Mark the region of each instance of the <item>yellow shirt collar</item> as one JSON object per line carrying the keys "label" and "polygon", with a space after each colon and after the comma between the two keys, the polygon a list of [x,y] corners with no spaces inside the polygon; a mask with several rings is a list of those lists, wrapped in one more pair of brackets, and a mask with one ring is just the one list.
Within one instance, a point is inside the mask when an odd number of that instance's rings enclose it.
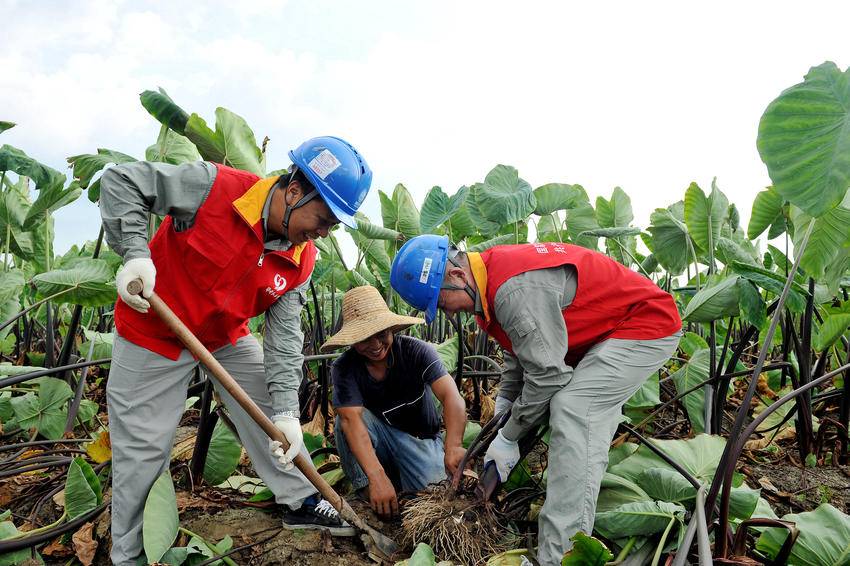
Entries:
{"label": "yellow shirt collar", "polygon": [[467,258],[475,281],[485,320],[488,324],[490,321],[490,315],[489,306],[486,293],[488,280],[486,267],[483,260],[478,252],[467,252]]}

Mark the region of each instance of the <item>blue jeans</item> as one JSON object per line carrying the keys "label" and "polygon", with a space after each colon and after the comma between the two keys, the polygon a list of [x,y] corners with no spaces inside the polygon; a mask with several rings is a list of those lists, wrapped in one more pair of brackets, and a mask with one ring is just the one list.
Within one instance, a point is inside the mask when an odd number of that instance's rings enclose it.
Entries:
{"label": "blue jeans", "polygon": [[[366,409],[362,413],[362,420],[368,431],[376,456],[396,488],[402,491],[419,491],[429,484],[438,482],[446,478],[443,441],[440,435],[432,439],[421,439],[391,426]],[[341,419],[336,416],[336,445],[343,469],[354,489],[360,489],[368,485],[369,481],[349,446],[343,430]]]}

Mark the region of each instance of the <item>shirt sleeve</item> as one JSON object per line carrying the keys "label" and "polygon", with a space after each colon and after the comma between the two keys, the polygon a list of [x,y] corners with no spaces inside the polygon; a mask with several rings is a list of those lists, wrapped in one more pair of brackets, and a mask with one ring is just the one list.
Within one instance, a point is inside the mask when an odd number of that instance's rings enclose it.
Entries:
{"label": "shirt sleeve", "polygon": [[336,360],[331,368],[331,375],[333,388],[332,399],[334,408],[353,407],[358,407],[363,406],[363,399],[362,394],[353,375],[350,372],[350,366],[347,359],[341,357]]}
{"label": "shirt sleeve", "polygon": [[575,292],[575,280],[569,276],[571,272],[561,267],[528,272],[511,278],[501,286],[494,300],[495,316],[510,338],[517,361],[522,370],[523,382],[518,396],[514,401],[511,415],[503,430],[504,437],[513,440],[517,440],[542,420],[548,412],[550,399],[570,381],[574,369],[564,362],[568,347],[567,330],[562,311],[571,301]]}
{"label": "shirt sleeve", "polygon": [[150,257],[148,246],[148,218],[150,213],[171,216],[178,231],[186,229],[193,223],[197,211],[208,195],[218,170],[212,163],[199,161],[177,165],[165,163],[143,161],[118,165],[106,170],[101,177],[100,207],[106,240],[112,249],[126,260],[142,257]]}
{"label": "shirt sleeve", "polygon": [[305,289],[309,284],[310,280],[287,292],[271,305],[265,315],[265,329],[263,343],[266,381],[275,413],[299,411],[298,391],[302,378],[303,352],[303,333],[301,327],[301,312],[306,299]]}

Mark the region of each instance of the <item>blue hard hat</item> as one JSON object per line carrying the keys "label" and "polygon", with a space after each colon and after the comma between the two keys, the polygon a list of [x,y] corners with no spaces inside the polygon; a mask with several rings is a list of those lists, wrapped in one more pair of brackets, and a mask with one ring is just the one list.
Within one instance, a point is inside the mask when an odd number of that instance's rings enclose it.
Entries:
{"label": "blue hard hat", "polygon": [[368,193],[372,178],[372,172],[365,160],[354,147],[342,139],[331,136],[323,136],[307,140],[295,149],[289,152],[290,159],[307,178],[340,222],[352,228],[356,228],[356,221],[353,217]]}
{"label": "blue hard hat", "polygon": [[435,318],[438,299],[447,261],[449,246],[448,236],[428,235],[416,236],[404,244],[395,256],[391,269],[391,286],[409,305],[425,313],[426,322],[429,323]]}

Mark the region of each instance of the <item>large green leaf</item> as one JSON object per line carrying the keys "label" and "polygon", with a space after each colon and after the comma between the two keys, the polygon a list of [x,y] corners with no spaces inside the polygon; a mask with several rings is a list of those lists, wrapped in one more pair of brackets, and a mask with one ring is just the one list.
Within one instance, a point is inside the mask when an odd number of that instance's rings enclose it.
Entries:
{"label": "large green leaf", "polygon": [[114,332],[102,333],[83,328],[86,340],[81,343],[80,350],[83,354],[87,356],[90,349],[92,349],[92,355],[91,359],[98,359],[111,358],[114,341]]}
{"label": "large green leaf", "polygon": [[193,113],[189,118],[183,133],[196,147],[203,158],[208,161],[223,163],[225,158],[225,150],[224,141],[219,131],[210,129],[205,120],[198,115]]}
{"label": "large green leaf", "polygon": [[572,549],[567,552],[562,559],[561,566],[603,566],[609,561],[613,560],[614,556],[604,544],[599,540],[580,531],[569,539],[574,542]]}
{"label": "large green leaf", "polygon": [[12,398],[11,402],[18,422],[22,429],[27,430],[35,427],[43,437],[53,440],[61,438],[63,434],[67,418],[67,402],[73,395],[71,388],[66,382],[55,378],[44,377],[39,380],[38,394],[29,393],[25,395]]}
{"label": "large green leaf", "polygon": [[[675,440],[654,439],[653,443],[663,452],[675,461],[699,481],[707,483],[712,479],[726,444],[726,439],[719,436],[700,434],[691,439]],[[635,482],[646,469],[657,468],[674,469],[645,446],[640,446],[634,453],[608,469],[610,472]]]}
{"label": "large green leaf", "polygon": [[203,476],[206,482],[211,485],[217,485],[223,482],[236,470],[241,454],[241,446],[231,430],[219,419],[214,428],[203,472]]}
{"label": "large green leaf", "polygon": [[73,172],[73,176],[79,183],[80,187],[87,188],[96,174],[110,164],[117,164],[128,163],[137,161],[136,158],[114,150],[98,148],[96,154],[83,154],[72,156],[67,158],[68,163],[72,164]]}
{"label": "large green leaf", "polygon": [[631,223],[634,218],[630,199],[626,193],[619,187],[614,188],[610,201],[600,196],[596,198],[596,214],[599,225],[604,228],[627,227]]}
{"label": "large green leaf", "polygon": [[739,295],[739,303],[741,320],[758,328],[762,328],[766,320],[766,305],[759,291],[753,283],[744,278],[740,278],[737,283]]}
{"label": "large green leaf", "polygon": [[622,238],[630,236],[635,236],[641,234],[641,229],[636,227],[610,227],[606,228],[599,228],[591,230],[586,230],[578,234],[577,237],[592,236],[606,238]]}
{"label": "large green leaf", "polygon": [[55,185],[60,185],[64,184],[65,176],[59,172],[45,165],[30,157],[24,152],[12,146],[4,144],[0,149],[0,172],[6,171],[10,171],[22,176],[28,177],[34,181],[37,189],[41,189]]}
{"label": "large green leaf", "polygon": [[13,268],[4,272],[0,272],[0,303],[5,303],[14,299],[20,302],[20,296],[23,290],[25,282],[25,278],[24,273],[19,269]]}
{"label": "large green leaf", "polygon": [[410,193],[402,184],[397,184],[390,199],[382,190],[379,194],[382,217],[384,227],[400,232],[407,238],[415,237],[421,233],[419,212]]}
{"label": "large green leaf", "polygon": [[696,183],[692,183],[685,192],[684,209],[685,221],[688,231],[694,242],[702,251],[707,253],[713,250],[721,234],[721,228],[728,213],[729,203],[727,197],[716,187],[716,177],[712,182],[712,189],[708,197]]}
{"label": "large green leaf", "polygon": [[[850,226],[850,192],[848,192],[841,205],[831,209],[814,219],[814,226],[800,262],[802,269],[806,271],[808,275],[820,281],[829,267],[842,256],[850,243],[850,230],[846,227]],[[794,238],[795,250],[799,249],[800,241],[813,218],[795,207],[791,207],[791,218],[794,225]]]}
{"label": "large green leaf", "polygon": [[570,239],[574,244],[591,249],[596,250],[598,241],[596,236],[589,234],[590,231],[595,230],[599,228],[594,208],[588,203],[580,203],[577,207],[564,211],[566,229]]}
{"label": "large green leaf", "polygon": [[101,486],[100,481],[90,465],[81,457],[77,457],[70,463],[65,485],[65,509],[69,519],[73,519],[96,508],[102,502]]}
{"label": "large green leaf", "polygon": [[603,512],[614,510],[625,504],[652,500],[650,496],[634,481],[609,472],[606,472],[603,476],[600,492],[597,499],[597,505],[596,510],[597,514]]}
{"label": "large green leaf", "polygon": [[847,330],[850,325],[850,313],[836,313],[825,316],[823,323],[819,327],[812,343],[813,348],[817,351],[821,352],[827,349],[841,337]]}
{"label": "large green leaf", "polygon": [[60,296],[54,300],[58,303],[69,303],[92,307],[109,305],[115,302],[116,295],[115,284],[111,284],[113,273],[107,262],[99,259],[83,259],[70,269],[55,270],[37,275],[32,279],[40,297],[51,296],[61,292]]}
{"label": "large green leaf", "polygon": [[[706,349],[701,349],[696,352],[687,363],[683,364],[671,377],[675,385],[678,394],[683,393],[700,383],[708,379],[709,373],[710,351]],[[705,431],[704,413],[705,409],[705,395],[704,388],[700,388],[684,396],[682,400],[694,431],[700,433]]]}
{"label": "large green leaf", "polygon": [[737,315],[739,311],[739,302],[737,282],[739,275],[732,275],[723,278],[704,287],[689,301],[682,318],[692,322],[708,322],[722,318]]}
{"label": "large green leaf", "polygon": [[774,223],[782,213],[783,199],[775,189],[771,186],[757,194],[754,200],[750,219],[747,230],[747,236],[751,239],[755,239]]}
{"label": "large green leaf", "polygon": [[420,543],[417,544],[412,555],[406,560],[396,563],[396,566],[436,566],[436,559],[432,548],[425,543]]}
{"label": "large green leaf", "polygon": [[[24,548],[22,549],[6,553],[0,555],[0,566],[19,566],[24,564],[31,560],[31,556],[32,548]],[[0,541],[11,538],[17,538],[22,534],[15,526],[12,521],[6,520],[8,517],[8,512],[0,516]],[[36,564],[43,564],[41,557],[37,554]]]}
{"label": "large green leaf", "polygon": [[510,244],[514,243],[514,234],[504,234],[506,235],[501,235],[470,246],[467,251],[474,252],[481,252],[493,246]]}
{"label": "large green leaf", "polygon": [[831,61],[810,69],[803,82],[788,88],[769,104],[760,120],[757,146],[778,194],[816,218],[841,202],[850,184],[850,84],[847,71],[843,72]]}
{"label": "large green leaf", "polygon": [[595,518],[594,529],[610,540],[638,535],[649,535],[663,531],[672,520],[682,521],[686,510],[680,505],[663,501],[642,501],[644,502],[627,503],[614,510],[597,513]]}
{"label": "large green leaf", "polygon": [[420,216],[421,230],[424,233],[434,233],[439,226],[446,224],[455,213],[460,209],[466,198],[468,191],[468,187],[463,186],[453,195],[449,196],[438,186],[434,186],[427,194],[423,202]]}
{"label": "large green leaf", "polygon": [[32,230],[36,228],[45,221],[45,216],[50,214],[62,207],[67,205],[76,200],[82,194],[82,189],[75,180],[66,188],[59,184],[49,186],[40,190],[36,200],[29,209],[24,224],[24,230]]}
{"label": "large green leaf", "polygon": [[163,162],[178,165],[183,163],[196,161],[202,159],[195,145],[187,138],[170,129],[166,125],[162,125],[159,135],[155,144],[148,147],[145,156],[146,160],[150,161]]}
{"label": "large green leaf", "polygon": [[643,471],[638,478],[638,485],[645,490],[648,495],[656,500],[684,504],[692,502],[696,497],[696,491],[689,481],[676,471],[666,468],[650,468]]}
{"label": "large green leaf", "polygon": [[[760,287],[771,292],[777,296],[781,294],[786,280],[785,276],[765,269],[758,266],[733,261],[730,266],[733,270],[743,278],[753,282]],[[788,308],[796,312],[801,312],[805,306],[807,290],[796,282],[792,282],[787,299]]]}
{"label": "large green leaf", "polygon": [[452,373],[456,369],[457,363],[459,343],[457,333],[443,342],[436,345],[435,348],[440,358],[448,373]]}
{"label": "large green leaf", "polygon": [[550,183],[534,189],[533,193],[536,202],[536,206],[533,213],[539,216],[544,216],[552,213],[558,210],[564,210],[576,207],[581,202],[587,202],[588,198],[585,189],[580,185],[574,185],[558,183]]}
{"label": "large green leaf", "polygon": [[664,209],[656,209],[650,216],[650,225],[647,230],[651,235],[651,248],[660,265],[674,276],[680,274],[692,260],[690,249],[691,245],[687,227],[684,220],[684,203],[680,201]]}
{"label": "large green leaf", "polygon": [[8,121],[0,121],[0,133],[1,133],[9,129],[10,129],[16,125],[16,123]]}
{"label": "large green leaf", "polygon": [[[472,217],[478,224],[480,220],[501,226],[523,221],[535,210],[536,200],[530,185],[518,176],[518,171],[513,167],[502,165],[498,165],[487,174],[483,183],[477,183],[472,186],[467,197],[467,203]],[[493,233],[489,231],[481,233],[487,235]]]}
{"label": "large green leaf", "polygon": [[[449,221],[448,226],[450,233],[452,242],[458,242],[464,238],[473,235],[477,233],[478,228],[472,218],[466,205],[466,198],[464,202],[452,216]],[[469,188],[461,187],[467,190]]]}
{"label": "large green leaf", "polygon": [[189,117],[187,113],[175,103],[163,89],[159,87],[158,91],[147,90],[140,94],[141,105],[155,118],[162,124],[167,126],[179,134],[184,134],[184,129],[186,128]]}
{"label": "large green leaf", "polygon": [[758,252],[749,240],[742,238],[738,241],[722,236],[715,243],[715,249],[718,259],[727,265],[734,261],[749,264],[759,264]]}
{"label": "large green leaf", "polygon": [[144,551],[149,564],[158,562],[175,541],[178,533],[179,521],[175,492],[169,470],[165,470],[154,483],[147,497],[144,508],[142,532]]}
{"label": "large green leaf", "polygon": [[365,238],[377,240],[397,241],[403,239],[403,235],[398,231],[383,227],[372,223],[365,214],[358,212],[355,215],[357,223],[357,231],[361,233]]}
{"label": "large green leaf", "polygon": [[[265,172],[262,153],[256,142],[254,132],[243,118],[220,106],[216,111],[216,134],[221,141],[224,152],[224,158],[222,162],[235,168],[251,172],[259,176],[264,176]],[[186,135],[192,141],[191,131],[187,131]]]}
{"label": "large green leaf", "polygon": [[[782,520],[793,521],[799,531],[799,535],[793,547],[788,561],[788,565],[811,566],[847,566],[850,562],[850,517],[829,504],[824,502],[815,511],[785,515]],[[771,528],[765,530],[757,541],[756,548],[771,557],[775,558],[785,540],[787,531],[783,529]]]}

